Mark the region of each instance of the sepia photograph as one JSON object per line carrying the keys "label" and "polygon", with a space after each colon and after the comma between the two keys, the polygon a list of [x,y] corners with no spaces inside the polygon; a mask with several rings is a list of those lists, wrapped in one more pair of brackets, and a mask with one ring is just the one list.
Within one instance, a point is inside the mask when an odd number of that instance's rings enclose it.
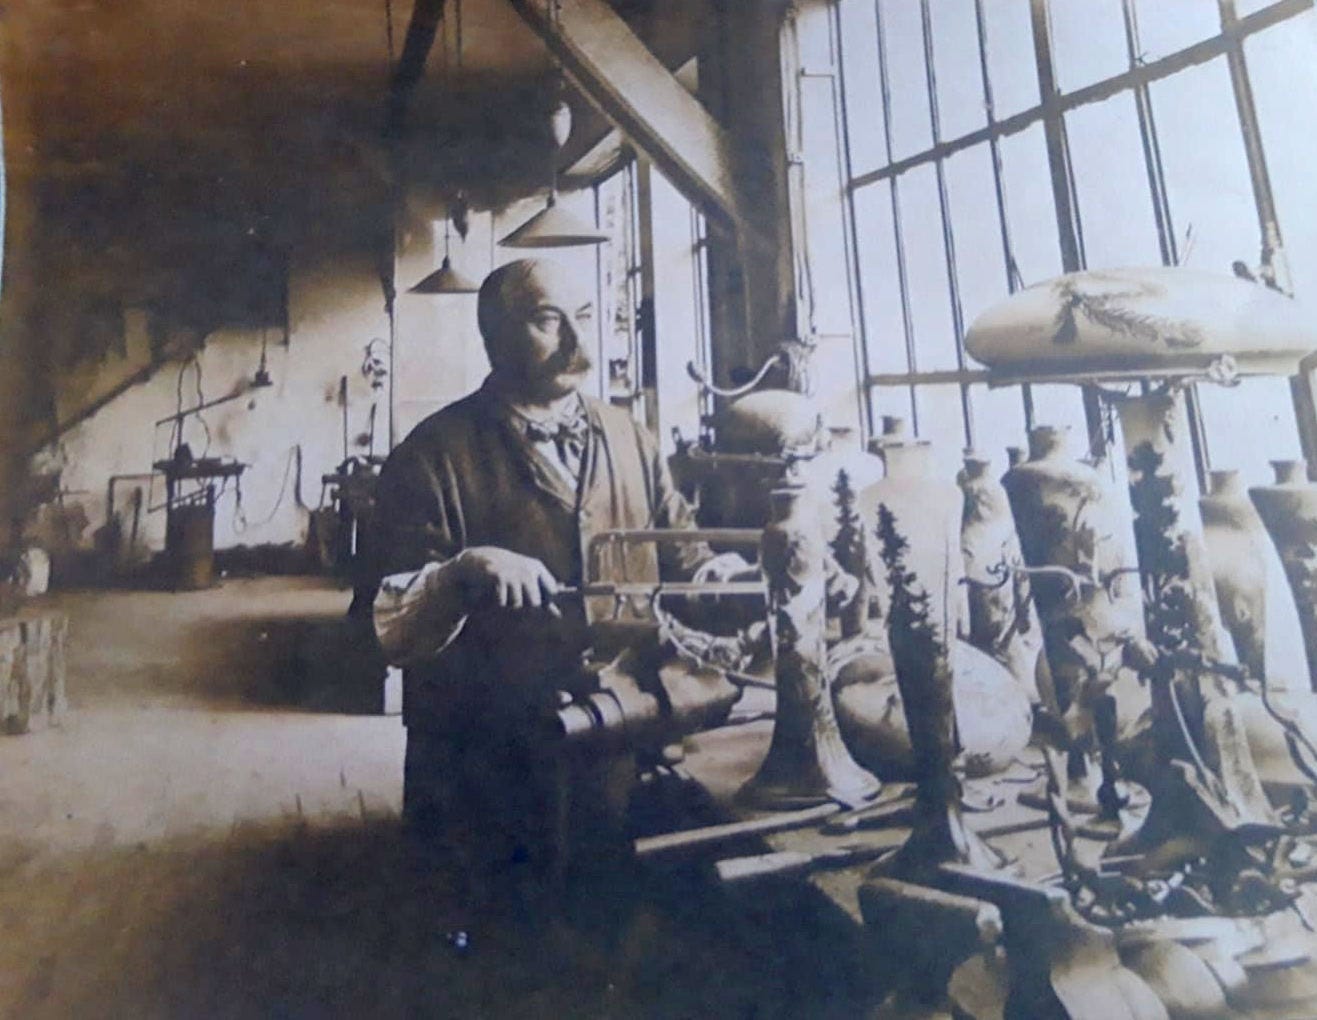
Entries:
{"label": "sepia photograph", "polygon": [[1317,0],[135,0],[3,0],[0,30],[0,1017],[30,1020],[437,1018],[441,1020],[1317,1020]]}

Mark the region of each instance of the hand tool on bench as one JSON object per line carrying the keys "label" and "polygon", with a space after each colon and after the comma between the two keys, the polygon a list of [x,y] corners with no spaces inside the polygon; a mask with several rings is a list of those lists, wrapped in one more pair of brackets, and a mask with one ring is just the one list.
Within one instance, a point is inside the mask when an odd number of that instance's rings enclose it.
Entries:
{"label": "hand tool on bench", "polygon": [[762,836],[814,826],[844,809],[835,801],[792,812],[779,812],[753,819],[674,832],[639,839],[634,842],[634,851],[638,859],[649,860],[672,857],[721,845],[736,840],[753,836]]}
{"label": "hand tool on bench", "polygon": [[900,833],[900,839],[884,842],[880,840],[863,843],[852,843],[813,852],[789,850],[718,860],[715,865],[717,876],[724,885],[734,885],[770,877],[785,877],[804,876],[830,868],[844,868],[875,861],[889,854],[899,847],[904,838],[904,833]]}

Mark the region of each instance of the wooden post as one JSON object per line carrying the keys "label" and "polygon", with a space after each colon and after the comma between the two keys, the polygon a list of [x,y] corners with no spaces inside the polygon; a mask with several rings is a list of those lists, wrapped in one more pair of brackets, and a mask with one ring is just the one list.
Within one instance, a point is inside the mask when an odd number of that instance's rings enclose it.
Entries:
{"label": "wooden post", "polygon": [[58,724],[67,707],[65,687],[66,663],[67,617],[62,613],[46,611],[30,612],[0,621],[0,732],[15,735]]}

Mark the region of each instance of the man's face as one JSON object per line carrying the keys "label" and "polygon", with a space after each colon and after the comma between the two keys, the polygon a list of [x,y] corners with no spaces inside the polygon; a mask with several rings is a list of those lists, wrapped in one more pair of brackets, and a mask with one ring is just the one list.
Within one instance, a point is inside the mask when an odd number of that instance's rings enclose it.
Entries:
{"label": "man's face", "polygon": [[593,310],[590,299],[564,271],[544,266],[536,269],[508,300],[505,327],[490,351],[491,361],[497,373],[528,397],[535,399],[554,399],[571,393],[579,387],[592,365],[584,347]]}

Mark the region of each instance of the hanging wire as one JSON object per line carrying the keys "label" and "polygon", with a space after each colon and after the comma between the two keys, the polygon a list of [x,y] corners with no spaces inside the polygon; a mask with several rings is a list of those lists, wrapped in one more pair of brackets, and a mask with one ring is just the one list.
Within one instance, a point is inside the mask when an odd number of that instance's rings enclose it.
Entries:
{"label": "hanging wire", "polygon": [[[203,392],[202,377],[202,366],[200,358],[196,358],[194,362],[195,366],[195,391],[198,407],[205,404],[206,400]],[[195,417],[205,432],[205,441],[201,455],[202,459],[208,454],[212,440],[211,430],[203,414],[199,410]]]}
{"label": "hanging wire", "polygon": [[241,481],[235,478],[235,503],[232,523],[235,534],[242,534],[252,528],[260,528],[272,522],[282,506],[288,491],[288,485],[295,463],[298,468],[297,479],[293,491],[295,501],[299,506],[303,505],[300,489],[301,459],[301,443],[295,443],[290,447],[286,460],[283,474],[275,502],[267,515],[254,523],[248,520],[243,503]]}

